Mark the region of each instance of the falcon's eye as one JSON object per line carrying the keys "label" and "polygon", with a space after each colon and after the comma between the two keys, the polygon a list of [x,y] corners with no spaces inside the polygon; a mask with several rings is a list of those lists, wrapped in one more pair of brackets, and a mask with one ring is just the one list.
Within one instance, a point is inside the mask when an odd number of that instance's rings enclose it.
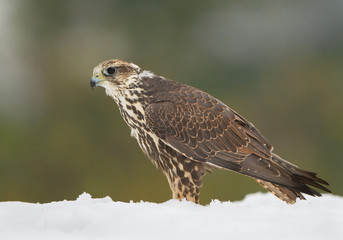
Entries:
{"label": "falcon's eye", "polygon": [[103,71],[104,74],[108,76],[112,75],[116,72],[116,68],[114,67],[110,67],[106,69]]}

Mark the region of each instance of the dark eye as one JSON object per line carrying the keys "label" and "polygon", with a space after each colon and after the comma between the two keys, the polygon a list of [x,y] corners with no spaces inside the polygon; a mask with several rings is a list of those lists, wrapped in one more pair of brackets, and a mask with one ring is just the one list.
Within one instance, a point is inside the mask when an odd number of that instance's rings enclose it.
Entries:
{"label": "dark eye", "polygon": [[110,67],[106,69],[102,72],[106,75],[109,76],[109,75],[113,75],[116,71],[116,68],[114,67]]}

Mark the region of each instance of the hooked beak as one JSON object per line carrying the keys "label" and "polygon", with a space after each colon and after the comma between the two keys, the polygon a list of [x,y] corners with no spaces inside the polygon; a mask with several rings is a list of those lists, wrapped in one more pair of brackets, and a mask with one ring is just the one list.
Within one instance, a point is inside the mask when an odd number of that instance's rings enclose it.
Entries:
{"label": "hooked beak", "polygon": [[90,85],[92,89],[98,86],[99,86],[99,84],[103,81],[105,80],[103,79],[102,79],[97,76],[92,76],[90,83]]}

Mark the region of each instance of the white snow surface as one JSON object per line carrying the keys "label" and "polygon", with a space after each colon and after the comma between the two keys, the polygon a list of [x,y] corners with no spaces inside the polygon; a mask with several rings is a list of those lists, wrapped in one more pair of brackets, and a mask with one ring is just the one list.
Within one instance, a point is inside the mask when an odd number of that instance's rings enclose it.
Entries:
{"label": "white snow surface", "polygon": [[215,200],[205,206],[199,205],[186,201],[170,200],[163,203],[137,202],[122,202],[114,201],[109,197],[94,199],[86,192],[73,201],[65,201],[46,203],[0,202],[0,239],[5,240],[19,239],[52,240],[71,239],[75,240],[82,239],[192,239],[196,240],[201,239],[279,239],[343,239],[343,197],[327,194],[320,198],[308,197],[307,201],[299,201],[293,205],[288,205],[268,193],[257,193],[248,195],[244,200],[235,202],[222,202]]}

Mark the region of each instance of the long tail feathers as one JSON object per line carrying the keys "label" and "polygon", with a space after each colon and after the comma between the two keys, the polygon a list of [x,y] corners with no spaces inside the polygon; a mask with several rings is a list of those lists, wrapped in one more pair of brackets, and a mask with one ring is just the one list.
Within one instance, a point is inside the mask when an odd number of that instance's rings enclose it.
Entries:
{"label": "long tail feathers", "polygon": [[307,185],[318,188],[327,192],[331,192],[330,190],[320,184],[329,185],[327,182],[317,177],[315,173],[303,170],[281,158],[274,153],[272,160],[278,164],[287,171],[294,176],[295,180],[305,187],[301,189],[296,189],[286,186],[282,186],[271,182],[265,181],[259,179],[255,179],[259,184],[280,199],[290,204],[295,203],[297,198],[301,199],[305,199],[301,192],[314,196],[322,196],[319,192],[311,188]]}

